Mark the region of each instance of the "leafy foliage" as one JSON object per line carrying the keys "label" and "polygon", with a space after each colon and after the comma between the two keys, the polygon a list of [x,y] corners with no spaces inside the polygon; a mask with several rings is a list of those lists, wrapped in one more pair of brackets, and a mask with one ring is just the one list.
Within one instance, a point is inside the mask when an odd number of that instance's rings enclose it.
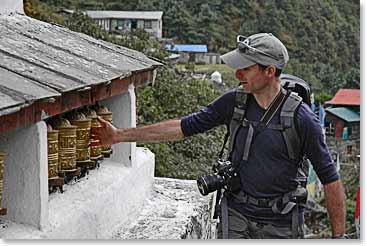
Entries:
{"label": "leafy foliage", "polygon": [[285,72],[296,75],[312,84],[314,92],[318,93],[324,91],[333,94],[340,88],[359,88],[360,82],[359,65],[360,61],[359,14],[359,1],[339,0],[332,1],[326,0],[295,1],[291,0],[259,0],[255,1],[213,0],[185,0],[181,1],[169,0],[140,0],[136,1],[122,0],[106,0],[102,1],[92,0],[87,1],[75,0],[62,1],[58,0],[44,0],[52,6],[75,9],[81,9],[163,11],[163,32],[165,37],[172,38],[179,43],[207,44],[211,52],[223,53],[235,47],[235,38],[237,34],[248,35],[260,32],[271,32],[281,39],[288,49],[291,59]]}
{"label": "leafy foliage", "polygon": [[[219,90],[215,88],[213,84],[208,81],[193,80],[177,76],[172,69],[166,67],[159,72],[154,87],[146,87],[137,89],[138,107],[138,122],[142,124],[149,124],[165,120],[184,116],[199,110],[221,94]],[[179,141],[163,143],[146,144],[145,146],[152,150],[156,155],[156,176],[160,176],[196,179],[198,175],[208,173],[214,161],[213,154],[218,153],[220,149],[225,128],[212,129],[207,133],[198,135]]]}
{"label": "leafy foliage", "polygon": [[37,0],[36,1],[32,0],[24,0],[24,10],[26,14],[27,15],[40,20],[47,22],[52,22],[60,24],[64,23],[63,22],[63,18],[59,15],[55,13],[55,8],[51,7],[48,5]]}

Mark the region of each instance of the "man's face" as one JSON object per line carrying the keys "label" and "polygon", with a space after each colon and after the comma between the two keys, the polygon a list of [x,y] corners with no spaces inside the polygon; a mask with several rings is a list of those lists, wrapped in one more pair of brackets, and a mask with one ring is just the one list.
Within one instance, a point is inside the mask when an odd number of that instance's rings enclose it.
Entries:
{"label": "man's face", "polygon": [[266,76],[265,75],[265,70],[261,70],[259,66],[256,64],[249,67],[241,69],[236,70],[236,74],[235,72],[236,77],[240,82],[246,92],[257,93],[264,89],[269,84]]}

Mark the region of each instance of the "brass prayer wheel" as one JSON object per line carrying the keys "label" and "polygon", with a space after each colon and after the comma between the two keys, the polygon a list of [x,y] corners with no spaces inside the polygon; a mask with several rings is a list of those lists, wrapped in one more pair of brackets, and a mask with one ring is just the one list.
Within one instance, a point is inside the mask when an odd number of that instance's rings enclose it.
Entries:
{"label": "brass prayer wheel", "polygon": [[3,185],[3,177],[4,167],[5,153],[1,152],[0,153],[0,209],[2,206],[2,201]]}
{"label": "brass prayer wheel", "polygon": [[1,179],[0,186],[0,208],[2,208],[2,201],[3,187],[3,182]]}
{"label": "brass prayer wheel", "polygon": [[4,180],[3,179],[4,165],[5,157],[5,153],[1,152],[0,153],[0,181]]}
{"label": "brass prayer wheel", "polygon": [[52,128],[47,131],[48,151],[48,178],[58,177],[58,168],[59,158],[58,145],[59,131],[57,130],[52,130]]}
{"label": "brass prayer wheel", "polygon": [[94,108],[96,108],[96,112],[98,116],[100,116],[105,120],[111,123],[112,123],[112,112],[109,111],[107,107],[102,105],[99,105]]}
{"label": "brass prayer wheel", "polygon": [[72,126],[68,120],[63,118],[57,118],[52,121],[53,128],[59,131],[58,138],[59,163],[58,171],[69,170],[76,169],[76,132],[77,126]]}
{"label": "brass prayer wheel", "polygon": [[81,162],[90,161],[90,137],[91,123],[91,119],[87,118],[83,113],[75,111],[74,111],[68,115],[68,119],[69,119],[71,124],[75,126],[77,126],[76,133],[76,160],[77,162]]}
{"label": "brass prayer wheel", "polygon": [[[102,158],[103,156],[101,150],[102,152],[102,147],[100,143],[100,140],[97,138],[92,134],[90,136],[90,159],[91,159],[95,161]],[[100,123],[97,118],[98,117],[96,111],[88,107],[87,107],[83,109],[82,112],[86,117],[87,118],[91,119],[91,132],[94,129],[102,127]]]}
{"label": "brass prayer wheel", "polygon": [[[106,106],[100,105],[96,105],[95,107],[97,115],[102,117],[105,120],[111,123],[112,125],[112,112],[110,112]],[[111,146],[109,145],[103,145],[102,148],[102,153],[105,157],[109,157],[112,152]]]}

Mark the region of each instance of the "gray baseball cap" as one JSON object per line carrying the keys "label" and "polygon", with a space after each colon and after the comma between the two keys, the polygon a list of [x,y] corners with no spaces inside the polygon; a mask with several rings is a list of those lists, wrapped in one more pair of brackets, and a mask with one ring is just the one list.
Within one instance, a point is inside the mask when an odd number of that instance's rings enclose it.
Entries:
{"label": "gray baseball cap", "polygon": [[237,48],[221,56],[221,58],[225,64],[237,70],[251,66],[255,64],[268,65],[273,65],[279,69],[284,69],[289,59],[288,53],[286,48],[280,40],[270,33],[258,33],[260,34],[255,34],[248,37],[240,36],[240,34],[237,38]]}

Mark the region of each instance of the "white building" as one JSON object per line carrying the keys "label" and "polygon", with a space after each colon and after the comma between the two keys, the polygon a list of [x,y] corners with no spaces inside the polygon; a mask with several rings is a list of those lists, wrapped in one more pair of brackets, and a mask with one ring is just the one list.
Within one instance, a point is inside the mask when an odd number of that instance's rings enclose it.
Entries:
{"label": "white building", "polygon": [[143,29],[147,32],[158,38],[162,38],[162,21],[163,11],[86,11],[86,14],[92,18],[95,22],[105,30],[111,32],[118,32],[131,31],[137,29]]}

